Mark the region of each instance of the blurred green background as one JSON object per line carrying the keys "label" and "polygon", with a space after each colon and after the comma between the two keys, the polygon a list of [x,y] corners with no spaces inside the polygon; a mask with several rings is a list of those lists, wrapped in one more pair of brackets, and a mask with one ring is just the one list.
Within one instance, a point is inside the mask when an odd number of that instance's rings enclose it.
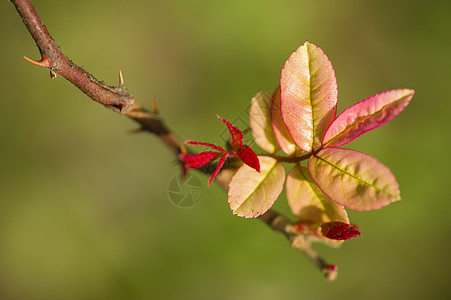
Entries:
{"label": "blurred green background", "polygon": [[[446,159],[450,153],[450,98],[448,94],[451,64],[451,1],[356,1],[233,0],[125,1],[86,0],[68,1],[35,0],[34,4],[54,38],[68,56],[100,79],[115,85],[121,68],[127,86],[137,101],[148,106],[149,100],[155,97],[166,121],[181,138],[218,142],[225,126],[215,118],[216,113],[231,120],[245,118],[250,99],[259,90],[273,91],[277,85],[281,67],[290,53],[307,40],[319,45],[330,58],[337,74],[339,89],[339,111],[375,93],[395,88],[413,88],[417,93],[408,108],[390,123],[355,140],[349,147],[369,153],[390,167],[400,183],[403,200],[380,210],[368,212],[350,212],[351,221],[361,226],[363,237],[346,242],[339,250],[318,245],[317,250],[329,261],[339,265],[339,278],[334,282],[327,282],[309,260],[290,248],[284,237],[272,231],[259,221],[232,216],[224,194],[218,186],[206,187],[207,178],[197,174],[204,185],[203,197],[197,205],[188,209],[178,208],[168,200],[167,185],[179,171],[173,157],[156,138],[147,134],[126,134],[137,126],[131,121],[101,107],[60,77],[50,81],[48,71],[27,63],[21,56],[39,59],[38,51],[11,3],[5,0],[0,3],[1,48],[0,173],[0,299],[366,299],[449,299],[451,292],[449,285],[451,219],[450,164]],[[281,198],[275,208],[288,212]]]}

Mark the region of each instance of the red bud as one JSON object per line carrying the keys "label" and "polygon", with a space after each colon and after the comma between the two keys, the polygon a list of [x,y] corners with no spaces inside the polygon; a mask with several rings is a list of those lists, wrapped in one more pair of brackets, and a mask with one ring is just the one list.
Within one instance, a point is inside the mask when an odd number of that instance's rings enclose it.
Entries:
{"label": "red bud", "polygon": [[348,224],[341,222],[327,222],[329,223],[325,223],[321,224],[321,230],[323,235],[328,238],[338,240],[345,240],[353,238],[353,237],[360,236],[361,234],[357,225]]}

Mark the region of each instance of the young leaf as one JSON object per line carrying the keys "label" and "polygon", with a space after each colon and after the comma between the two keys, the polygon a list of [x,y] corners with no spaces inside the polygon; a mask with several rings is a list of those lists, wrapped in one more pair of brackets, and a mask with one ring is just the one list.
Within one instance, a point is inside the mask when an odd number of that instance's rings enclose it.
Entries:
{"label": "young leaf", "polygon": [[271,111],[271,121],[274,134],[276,138],[278,144],[283,152],[289,155],[294,155],[298,154],[302,152],[297,146],[294,142],[282,118],[280,104],[280,85],[274,93],[272,98]]}
{"label": "young leaf", "polygon": [[330,239],[337,240],[341,240],[341,241],[350,239],[359,236],[361,236],[361,232],[359,230],[359,226],[351,224],[339,222],[329,222],[321,224],[321,231],[324,236]]}
{"label": "young leaf", "polygon": [[233,145],[234,148],[237,148],[242,145],[243,135],[242,131],[230,123],[230,122],[223,118],[219,116],[217,116],[219,120],[221,120],[228,128],[229,132],[230,132]]}
{"label": "young leaf", "polygon": [[209,162],[218,158],[220,159],[215,169],[208,182],[208,186],[218,174],[228,157],[232,157],[239,158],[244,163],[259,172],[260,170],[260,164],[257,156],[249,146],[243,144],[243,132],[240,130],[225,119],[217,116],[227,127],[231,135],[233,145],[233,149],[225,150],[221,147],[213,144],[189,140],[184,143],[190,145],[200,145],[212,148],[219,152],[211,151],[205,151],[198,154],[180,154],[179,157],[184,163],[182,167],[183,174],[186,174],[188,168],[200,168]]}
{"label": "young leaf", "polygon": [[331,63],[322,50],[309,42],[305,42],[305,44],[301,46],[294,52],[290,56],[282,69],[280,82],[281,84],[281,109],[283,120],[296,144],[305,151],[311,152],[317,146],[321,144],[325,132],[335,117],[338,91],[334,70]]}
{"label": "young leaf", "polygon": [[326,132],[323,143],[327,147],[337,147],[348,143],[362,134],[373,129],[383,125],[389,121],[403,110],[408,104],[412,98],[415,92],[410,89],[397,89],[378,94],[359,102],[343,111],[332,123]]}
{"label": "young leaf", "polygon": [[260,172],[260,165],[258,157],[250,147],[246,145],[242,145],[236,150],[235,151],[238,156],[245,164],[254,169],[258,172]]}
{"label": "young leaf", "polygon": [[294,215],[296,215],[301,222],[322,223],[337,221],[345,223],[350,223],[346,212],[343,206],[336,203],[329,199],[318,187],[309,174],[308,169],[298,164],[288,173],[286,184],[286,193],[288,203]]}
{"label": "young leaf", "polygon": [[337,148],[327,148],[322,150],[315,155],[311,156],[308,163],[308,169],[313,179],[321,190],[331,199],[340,204],[348,208],[356,210],[370,210],[380,208],[400,199],[400,194],[399,187],[394,176],[387,167],[369,155],[354,150]]}
{"label": "young leaf", "polygon": [[249,113],[249,117],[252,134],[256,143],[264,150],[270,153],[274,153],[278,150],[278,146],[273,130],[271,123],[271,115],[270,117],[271,109],[272,95],[267,92],[259,92],[253,97],[251,101],[251,105]]}
{"label": "young leaf", "polygon": [[263,156],[259,156],[260,166],[260,173],[246,165],[241,166],[232,178],[229,184],[228,197],[228,201],[233,213],[246,218],[254,218],[259,216],[266,212],[271,207],[282,191],[285,178],[285,172],[283,166],[274,158]]}
{"label": "young leaf", "polygon": [[216,159],[222,155],[221,153],[214,151],[206,151],[196,154],[181,154],[180,156],[182,160],[186,163],[186,167],[189,168],[199,168]]}

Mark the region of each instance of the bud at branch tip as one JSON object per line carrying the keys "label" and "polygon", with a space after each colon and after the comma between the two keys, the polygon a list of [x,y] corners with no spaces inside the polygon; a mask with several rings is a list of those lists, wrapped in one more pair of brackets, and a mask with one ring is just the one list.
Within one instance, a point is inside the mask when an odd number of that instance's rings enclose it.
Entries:
{"label": "bud at branch tip", "polygon": [[333,281],[337,278],[338,274],[338,269],[336,265],[328,265],[323,268],[323,273],[325,276],[329,281]]}

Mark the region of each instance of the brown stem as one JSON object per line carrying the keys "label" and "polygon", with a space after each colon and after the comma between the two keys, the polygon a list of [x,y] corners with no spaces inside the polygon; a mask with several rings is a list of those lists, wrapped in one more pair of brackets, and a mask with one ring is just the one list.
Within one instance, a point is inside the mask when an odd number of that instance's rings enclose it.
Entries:
{"label": "brown stem", "polygon": [[26,59],[36,65],[50,69],[51,75],[59,75],[67,79],[93,100],[113,110],[126,115],[140,124],[140,129],[155,134],[176,154],[187,152],[182,144],[167,128],[156,112],[150,112],[145,109],[135,102],[133,98],[123,84],[122,74],[120,72],[120,83],[119,87],[112,87],[107,85],[100,81],[77,65],[72,62],[65,56],[57,45],[40,18],[32,4],[29,0],[11,0],[15,6],[25,25],[29,31],[40,51],[42,58],[39,62],[28,58]]}
{"label": "brown stem", "polygon": [[297,250],[305,254],[321,271],[325,277],[329,280],[335,280],[337,276],[337,267],[328,263],[311,247],[312,241],[312,237],[308,235],[298,234],[293,227],[292,222],[285,216],[275,211],[270,209],[264,214],[258,218],[264,222],[274,230],[282,233],[290,240],[292,248]]}
{"label": "brown stem", "polygon": [[[140,124],[140,130],[149,132],[158,136],[169,149],[176,155],[187,152],[181,141],[169,131],[159,115],[155,104],[154,111],[150,112],[135,102],[123,84],[122,74],[120,74],[120,83],[119,87],[108,86],[95,78],[90,74],[69,60],[58,47],[29,0],[11,0],[38,47],[43,58],[39,61],[25,58],[37,66],[50,68],[51,76],[60,75],[68,80],[95,101],[113,110],[125,115]],[[282,214],[270,210],[258,218],[274,230],[282,233],[292,242],[292,246],[308,256],[330,280],[332,276],[327,272],[335,267],[325,263],[311,247],[309,243],[299,243],[299,235],[294,234],[290,229],[290,220]],[[226,190],[230,176],[218,176],[216,182]],[[296,162],[309,157],[303,156],[297,158],[278,158],[283,161]],[[212,169],[206,167],[199,170],[208,175]]]}
{"label": "brown stem", "polygon": [[128,111],[134,101],[124,86],[115,87],[111,87],[101,82],[80,67],[69,60],[62,52],[56,44],[31,3],[29,0],[12,0],[12,1],[23,21],[36,43],[40,51],[42,58],[39,62],[26,58],[31,62],[39,66],[46,67],[50,69],[52,77],[55,75],[59,75],[65,78],[77,87],[95,101],[117,112],[124,113]]}
{"label": "brown stem", "polygon": [[181,153],[188,153],[184,146],[182,142],[173,134],[169,130],[166,126],[163,121],[159,116],[158,112],[150,112],[144,108],[140,106],[136,101],[131,106],[129,110],[125,114],[125,115],[140,124],[140,131],[147,131],[158,136],[163,143],[175,154],[177,155]]}

